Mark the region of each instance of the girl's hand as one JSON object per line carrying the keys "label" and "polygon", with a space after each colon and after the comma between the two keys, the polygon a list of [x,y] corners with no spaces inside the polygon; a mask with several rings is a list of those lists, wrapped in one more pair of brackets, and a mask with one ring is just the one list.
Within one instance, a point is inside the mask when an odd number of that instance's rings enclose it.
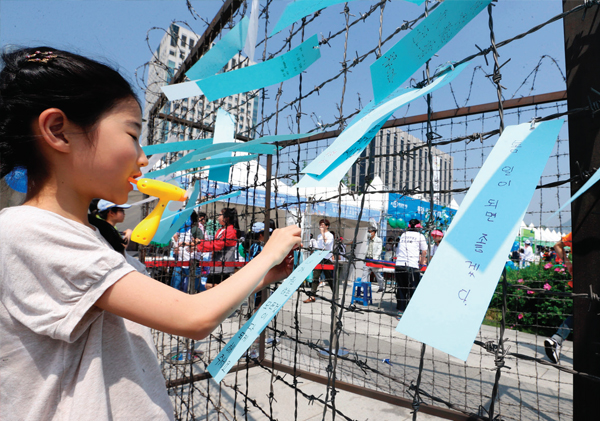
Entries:
{"label": "girl's hand", "polygon": [[267,274],[264,279],[263,283],[265,286],[285,279],[290,276],[293,271],[294,262],[294,258],[293,251],[289,251],[291,252],[285,257],[283,261],[271,269]]}
{"label": "girl's hand", "polygon": [[295,224],[281,229],[274,230],[260,255],[267,256],[271,262],[271,268],[274,268],[281,264],[291,251],[301,246],[301,230]]}

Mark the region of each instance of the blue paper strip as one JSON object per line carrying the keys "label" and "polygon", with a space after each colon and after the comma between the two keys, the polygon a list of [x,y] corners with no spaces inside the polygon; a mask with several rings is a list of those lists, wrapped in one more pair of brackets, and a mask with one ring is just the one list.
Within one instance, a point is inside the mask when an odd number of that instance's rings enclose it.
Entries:
{"label": "blue paper strip", "polygon": [[[336,4],[348,2],[353,0],[297,0],[288,4],[273,30],[271,31],[271,37],[293,23],[315,12]],[[405,0],[418,5],[422,4],[425,0]]]}
{"label": "blue paper strip", "polygon": [[278,312],[299,287],[316,265],[320,263],[328,251],[324,250],[316,251],[307,259],[287,278],[283,282],[269,298],[244,325],[234,336],[211,363],[208,367],[209,372],[217,382],[221,381],[235,363],[241,358],[243,354],[266,327]]}
{"label": "blue paper strip", "polygon": [[[185,210],[178,212],[177,213],[161,219],[161,225],[164,220],[166,224],[169,225],[172,218],[176,216],[180,216],[156,242],[163,244],[168,243],[173,236],[181,227],[189,217],[194,209],[217,201],[221,201],[238,196],[241,194],[240,190],[232,193],[215,198],[195,205],[198,195],[191,197]],[[155,238],[158,238],[155,234]]]}
{"label": "blue paper strip", "polygon": [[[193,206],[196,202],[198,198],[200,190],[200,183],[196,182],[188,200],[185,210],[181,211],[179,210],[171,211],[169,205],[165,210],[158,228],[154,236],[154,241],[160,244],[164,244],[169,242],[171,238],[187,220],[193,210]],[[174,222],[171,226],[171,218],[178,215],[182,216]],[[169,222],[162,222],[167,220]]]}
{"label": "blue paper strip", "polygon": [[167,97],[169,101],[173,101],[187,98],[195,96],[199,96],[203,95],[203,93],[195,81],[190,81],[186,82],[170,85],[166,85],[159,87]]}
{"label": "blue paper strip", "polygon": [[451,225],[401,319],[396,330],[462,360],[466,361],[500,277],[524,214],[530,202],[563,123],[559,120],[539,123],[532,131],[530,123],[507,127],[491,152],[467,193]]}
{"label": "blue paper strip", "polygon": [[547,222],[556,216],[568,205],[571,203],[584,193],[597,182],[600,180],[600,170],[597,170],[594,174],[573,196],[554,213],[544,221]]}
{"label": "blue paper strip", "polygon": [[[220,108],[217,113],[214,135],[214,144],[225,143],[233,141],[235,134],[235,119],[230,113]],[[208,176],[208,180],[217,181],[228,183],[229,179],[231,165],[230,167],[210,168]],[[226,159],[232,156],[232,152],[226,152],[224,153],[220,153],[214,157],[218,159]]]}
{"label": "blue paper strip", "polygon": [[238,24],[226,34],[185,73],[190,80],[195,81],[210,77],[222,70],[232,57],[243,49],[245,44],[249,26],[249,19],[245,16]]}
{"label": "blue paper strip", "polygon": [[246,40],[244,47],[244,51],[246,55],[250,61],[254,61],[254,57],[257,37],[258,28],[259,6],[259,0],[252,0],[251,10],[250,15],[248,28]]}
{"label": "blue paper strip", "polygon": [[197,82],[207,99],[211,102],[224,97],[254,90],[282,82],[299,74],[321,57],[316,34],[294,49],[282,55],[261,63],[206,78]]}
{"label": "blue paper strip", "polygon": [[[236,191],[231,193],[222,195],[210,200],[194,205],[190,208],[186,208],[189,209],[195,209],[199,207],[204,206],[217,201],[224,201],[241,195],[241,191]],[[179,213],[175,213],[175,214],[167,216],[162,218],[161,221],[166,221],[179,215]]]}
{"label": "blue paper strip", "polygon": [[301,171],[306,174],[295,187],[336,187],[355,161],[392,114],[399,108],[422,96],[450,83],[470,63],[464,63],[442,75],[429,85],[421,89],[411,88],[400,88],[395,91],[379,104],[375,105],[373,101],[361,111],[359,120],[354,120],[330,146],[306,167]]}
{"label": "blue paper strip", "polygon": [[205,138],[203,139],[190,140],[186,141],[181,141],[166,143],[150,145],[142,147],[142,149],[147,156],[159,153],[169,153],[182,151],[189,150],[195,150],[199,148],[207,148],[211,146],[213,142],[213,138]]}
{"label": "blue paper strip", "polygon": [[[166,168],[148,173],[145,177],[148,178],[153,179],[177,172],[197,168],[212,167],[210,168],[226,166],[230,168],[232,164],[250,161],[255,159],[259,156],[257,154],[253,154],[233,157],[229,156],[221,156],[218,154],[214,156],[216,158],[200,160],[191,160],[184,162],[178,161]],[[221,182],[228,183],[228,180]],[[220,180],[212,180],[215,181],[222,181]],[[189,154],[184,157],[185,159]]]}
{"label": "blue paper strip", "polygon": [[401,85],[465,26],[471,20],[493,0],[446,0],[389,50],[370,66],[375,102],[381,101]]}

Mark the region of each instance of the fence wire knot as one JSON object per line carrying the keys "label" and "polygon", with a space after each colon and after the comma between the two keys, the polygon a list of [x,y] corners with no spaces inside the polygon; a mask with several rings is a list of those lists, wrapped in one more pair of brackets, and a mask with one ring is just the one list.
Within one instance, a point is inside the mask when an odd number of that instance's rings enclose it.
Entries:
{"label": "fence wire knot", "polygon": [[314,401],[318,399],[322,396],[322,394],[317,397],[313,396],[315,395],[310,395],[308,398],[308,404],[310,405],[314,404]]}

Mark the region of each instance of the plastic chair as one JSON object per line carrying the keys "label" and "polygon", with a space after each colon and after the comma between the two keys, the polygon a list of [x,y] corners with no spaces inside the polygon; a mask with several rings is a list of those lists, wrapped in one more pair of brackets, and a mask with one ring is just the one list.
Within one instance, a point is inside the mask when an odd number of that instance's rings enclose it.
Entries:
{"label": "plastic chair", "polygon": [[362,299],[361,288],[362,290],[362,280],[361,278],[357,278],[354,282],[353,287],[351,303],[352,304],[356,301],[361,301]]}
{"label": "plastic chair", "polygon": [[363,293],[363,305],[366,306],[373,303],[372,300],[372,292],[371,283],[367,281],[362,283]]}
{"label": "plastic chair", "polygon": [[362,282],[362,278],[357,278],[353,285],[353,291],[352,296],[351,303],[352,305],[355,301],[362,302],[365,307],[372,303],[372,291],[370,282]]}

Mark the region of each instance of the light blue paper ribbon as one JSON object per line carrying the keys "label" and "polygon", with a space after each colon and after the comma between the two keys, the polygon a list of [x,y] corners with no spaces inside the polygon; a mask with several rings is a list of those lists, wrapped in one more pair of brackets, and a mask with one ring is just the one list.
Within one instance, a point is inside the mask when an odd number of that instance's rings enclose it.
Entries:
{"label": "light blue paper ribbon", "polygon": [[381,101],[401,85],[465,26],[471,20],[493,0],[445,0],[426,18],[422,21],[389,50],[370,66],[375,102]]}
{"label": "light blue paper ribbon", "polygon": [[[235,134],[235,119],[230,113],[220,108],[217,113],[214,135],[214,144],[227,143],[233,141]],[[228,167],[210,168],[208,176],[209,180],[228,183],[229,181],[230,170],[231,166],[226,166]],[[224,152],[216,155],[215,158],[225,160],[232,157],[232,152]]]}
{"label": "light blue paper ribbon", "polygon": [[[189,198],[185,210],[179,211],[171,212],[168,205],[163,213],[163,217],[153,238],[160,244],[168,243],[172,237],[187,220],[193,210],[193,206],[196,202],[198,198],[200,190],[200,183],[197,181]],[[179,219],[176,220],[174,224],[171,224],[170,218],[180,215]]]}
{"label": "light blue paper ribbon", "polygon": [[246,40],[246,36],[248,32],[249,20],[246,16],[232,29],[214,46],[191,67],[185,74],[192,81],[163,86],[160,88],[170,101],[178,100],[194,96],[201,96],[203,93],[197,84],[197,81],[214,75],[221,71],[233,56],[243,49]]}
{"label": "light blue paper ribbon", "polygon": [[203,95],[201,90],[195,81],[190,81],[186,82],[178,83],[171,85],[166,85],[159,87],[165,95],[169,101],[173,101],[187,98],[197,96]]}
{"label": "light blue paper ribbon", "polygon": [[336,187],[362,152],[389,118],[396,110],[416,99],[450,83],[470,63],[463,63],[439,77],[431,84],[421,89],[411,88],[399,88],[380,103],[375,105],[373,101],[369,103],[353,121],[331,145],[306,167],[302,171],[305,175],[296,186],[300,188],[305,187]]}
{"label": "light blue paper ribbon", "polygon": [[192,81],[201,80],[213,76],[223,69],[227,64],[231,58],[243,49],[245,44],[249,26],[249,19],[245,16],[239,23],[224,36],[186,72],[186,76]]}
{"label": "light blue paper ribbon", "polygon": [[594,174],[573,196],[554,213],[544,221],[547,222],[552,219],[560,213],[564,208],[570,204],[580,196],[584,193],[597,182],[600,180],[600,170],[597,170]]}
{"label": "light blue paper ribbon", "polygon": [[183,151],[188,150],[195,150],[199,148],[207,148],[211,146],[213,142],[213,138],[206,138],[202,139],[183,141],[181,141],[150,145],[142,147],[142,149],[147,156],[150,156],[159,153],[170,153]]}
{"label": "light blue paper ribbon", "polygon": [[243,354],[266,327],[278,312],[299,287],[316,265],[328,254],[327,250],[317,250],[307,259],[287,278],[283,282],[269,298],[244,325],[225,346],[208,367],[209,372],[217,382],[221,381],[235,363],[241,358]]}
{"label": "light blue paper ribbon", "polygon": [[[297,21],[315,12],[336,4],[348,2],[353,0],[297,0],[288,4],[270,35],[272,36]],[[425,0],[405,0],[418,5],[422,4]]]}
{"label": "light blue paper ribbon", "polygon": [[248,29],[244,49],[246,55],[250,61],[254,61],[255,50],[257,37],[258,28],[259,6],[259,0],[252,0]]}
{"label": "light blue paper ribbon", "polygon": [[466,361],[480,327],[520,225],[562,126],[562,120],[538,123],[533,131],[530,123],[507,127],[489,155],[468,191],[445,237],[428,267],[397,327],[397,331],[460,359]]}
{"label": "light blue paper ribbon", "polygon": [[299,74],[315,62],[320,56],[317,35],[314,35],[294,49],[282,55],[261,63],[209,77],[197,82],[207,99],[211,102],[221,98],[258,89],[285,81]]}
{"label": "light blue paper ribbon", "polygon": [[[212,199],[195,205],[198,195],[195,191],[200,189],[198,188],[194,190],[195,196],[192,195],[185,210],[177,212],[161,219],[161,224],[165,223],[168,227],[168,229],[162,233],[162,237],[155,236],[155,238],[161,238],[157,242],[161,244],[168,243],[173,236],[187,220],[191,214],[193,210],[199,207],[204,206],[217,201],[223,201],[240,195],[242,191],[238,191]],[[178,216],[180,217],[172,225],[169,225],[172,218]],[[198,187],[201,183],[197,183]]]}

